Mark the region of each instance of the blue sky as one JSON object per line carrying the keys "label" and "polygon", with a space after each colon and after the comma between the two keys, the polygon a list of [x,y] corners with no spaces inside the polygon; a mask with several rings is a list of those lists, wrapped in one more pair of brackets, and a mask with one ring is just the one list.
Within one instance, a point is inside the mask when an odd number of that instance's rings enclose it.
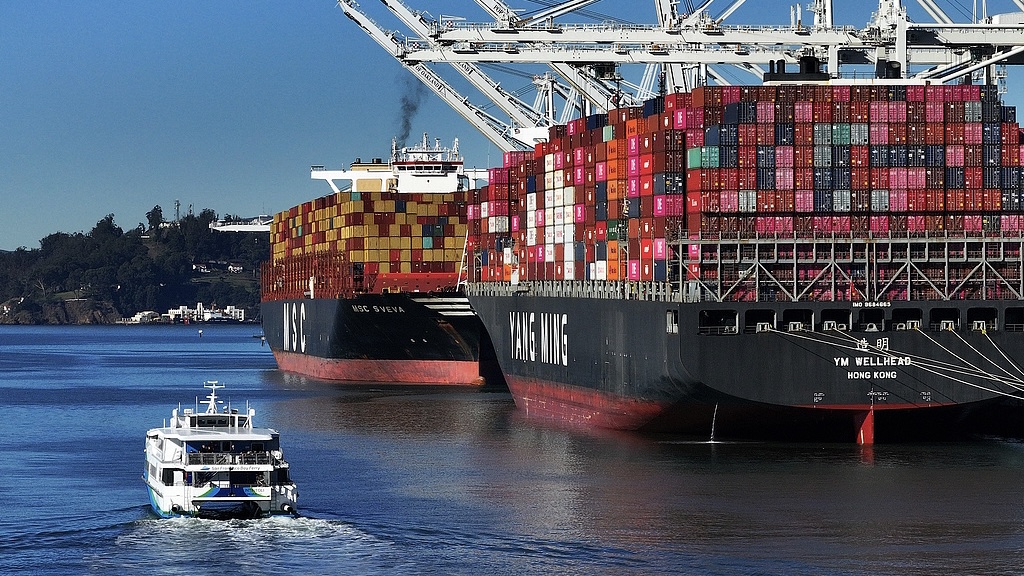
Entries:
{"label": "blue sky", "polygon": [[[37,0],[0,2],[0,250],[38,247],[40,238],[54,232],[86,232],[109,212],[123,229],[134,228],[156,204],[171,219],[177,199],[183,212],[211,208],[219,214],[253,215],[274,212],[330,192],[322,182],[309,181],[308,166],[316,163],[340,169],[356,157],[387,156],[392,137],[399,133],[401,97],[408,92],[408,73],[341,13],[333,0],[234,0],[108,1]],[[424,131],[448,144],[457,136],[469,164],[486,167],[500,162],[501,152],[433,95],[426,96],[412,124],[413,139]],[[485,20],[473,2],[406,1],[415,8]],[[868,0],[858,3],[837,1],[837,22],[861,26],[878,4]],[[616,5],[644,11],[637,21],[653,22],[650,2],[604,0],[591,10],[612,13]],[[764,1],[750,2],[730,21],[759,22]],[[788,22],[788,2],[779,2],[780,10],[771,17]],[[364,0],[365,9],[381,10],[378,1]]]}
{"label": "blue sky", "polygon": [[[156,204],[171,218],[176,198],[183,210],[213,208],[219,215],[273,213],[330,191],[323,183],[309,180],[311,163],[340,168],[356,157],[386,156],[399,127],[398,110],[407,73],[343,15],[331,0],[83,1],[0,2],[0,249],[37,248],[39,239],[55,231],[88,231],[109,212],[123,229],[134,228]],[[464,151],[473,138],[495,158],[501,156],[434,97],[423,103],[413,133],[425,130],[447,142],[460,135]]]}

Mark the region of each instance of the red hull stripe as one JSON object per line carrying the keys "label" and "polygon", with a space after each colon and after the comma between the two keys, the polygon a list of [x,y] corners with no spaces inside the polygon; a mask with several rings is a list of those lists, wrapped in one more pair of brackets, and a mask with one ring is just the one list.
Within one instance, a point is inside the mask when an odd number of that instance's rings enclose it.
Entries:
{"label": "red hull stripe", "polygon": [[274,351],[275,358],[281,370],[298,373],[321,379],[358,382],[413,384],[436,385],[481,385],[483,381],[479,373],[479,363],[474,361],[354,359],[328,359],[282,351]]}
{"label": "red hull stripe", "polygon": [[551,419],[574,425],[582,425],[624,430],[636,430],[665,412],[667,406],[660,403],[630,399],[588,389],[506,374],[509,389],[518,407],[529,416]]}

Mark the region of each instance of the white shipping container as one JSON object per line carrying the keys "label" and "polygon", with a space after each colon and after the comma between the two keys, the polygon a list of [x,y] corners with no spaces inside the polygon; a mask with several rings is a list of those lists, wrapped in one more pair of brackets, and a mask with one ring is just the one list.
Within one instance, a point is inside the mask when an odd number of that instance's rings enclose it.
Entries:
{"label": "white shipping container", "polygon": [[537,200],[535,191],[530,193],[527,193],[526,198],[526,205],[527,211],[531,212],[537,210]]}
{"label": "white shipping container", "polygon": [[607,261],[598,260],[595,264],[596,272],[596,280],[607,280]]}
{"label": "white shipping container", "polygon": [[497,216],[489,218],[488,228],[490,232],[494,233],[498,232],[503,233],[509,232],[509,218],[506,216]]}

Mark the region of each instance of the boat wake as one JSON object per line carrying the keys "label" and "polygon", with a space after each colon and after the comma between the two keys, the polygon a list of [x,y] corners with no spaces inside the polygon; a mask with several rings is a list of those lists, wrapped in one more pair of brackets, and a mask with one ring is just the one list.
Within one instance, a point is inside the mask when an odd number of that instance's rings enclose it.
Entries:
{"label": "boat wake", "polygon": [[315,566],[340,566],[372,568],[380,565],[391,543],[372,536],[340,520],[280,516],[253,520],[212,520],[193,518],[162,519],[151,517],[132,522],[115,540],[115,545],[89,560],[92,566],[121,566],[129,572],[151,570],[154,565],[175,566],[184,558],[203,559],[203,571],[210,573],[271,573]]}

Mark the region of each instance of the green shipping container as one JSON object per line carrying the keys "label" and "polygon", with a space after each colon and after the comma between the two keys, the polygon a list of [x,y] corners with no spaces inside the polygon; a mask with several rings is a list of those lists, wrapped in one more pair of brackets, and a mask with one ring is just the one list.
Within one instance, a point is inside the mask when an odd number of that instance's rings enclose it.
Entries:
{"label": "green shipping container", "polygon": [[701,167],[701,162],[702,148],[690,148],[687,152],[687,169],[696,169]]}

